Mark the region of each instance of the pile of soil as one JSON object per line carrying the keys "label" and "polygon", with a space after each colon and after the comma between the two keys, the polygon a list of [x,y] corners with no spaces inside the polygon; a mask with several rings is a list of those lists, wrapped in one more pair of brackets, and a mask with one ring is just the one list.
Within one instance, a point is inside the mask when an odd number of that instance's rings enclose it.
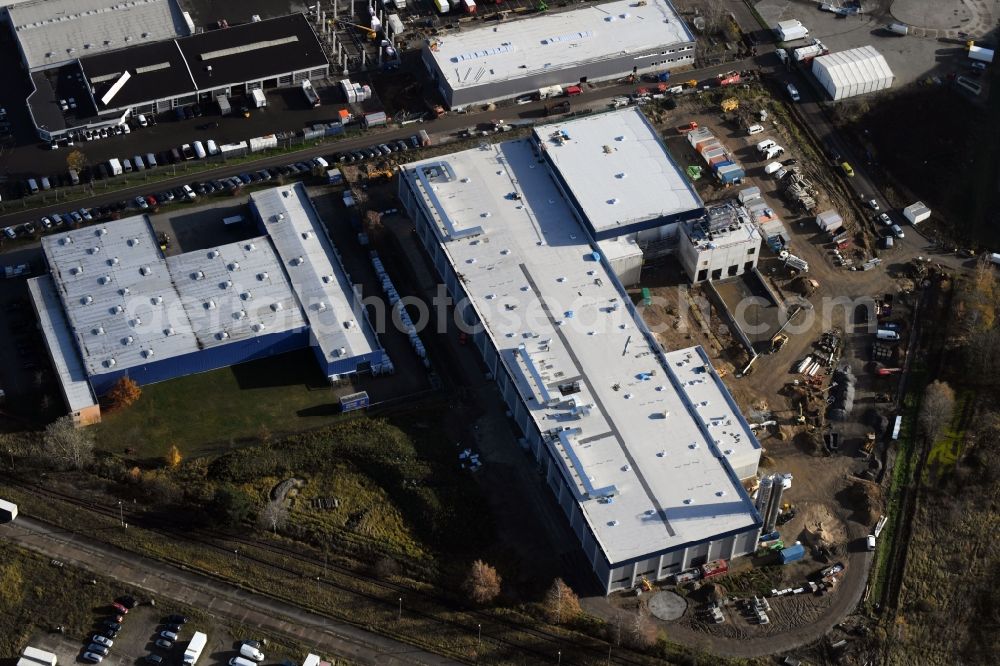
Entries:
{"label": "pile of soil", "polygon": [[879,517],[882,511],[881,492],[879,487],[875,483],[855,478],[844,490],[837,494],[837,499],[842,503],[844,507],[852,511],[852,519],[863,524],[873,524]]}

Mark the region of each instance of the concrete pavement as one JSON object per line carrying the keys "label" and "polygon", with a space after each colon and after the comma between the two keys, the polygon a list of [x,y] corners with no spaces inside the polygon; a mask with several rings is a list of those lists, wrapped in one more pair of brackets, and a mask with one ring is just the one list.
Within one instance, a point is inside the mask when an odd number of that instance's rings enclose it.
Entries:
{"label": "concrete pavement", "polygon": [[335,654],[361,664],[400,666],[408,665],[449,666],[459,663],[379,635],[295,607],[259,594],[237,588],[205,576],[132,553],[124,551],[26,517],[22,514],[15,522],[0,527],[0,536],[9,542],[106,577],[149,591],[151,595],[167,597],[227,618],[238,623],[289,636],[322,654]]}

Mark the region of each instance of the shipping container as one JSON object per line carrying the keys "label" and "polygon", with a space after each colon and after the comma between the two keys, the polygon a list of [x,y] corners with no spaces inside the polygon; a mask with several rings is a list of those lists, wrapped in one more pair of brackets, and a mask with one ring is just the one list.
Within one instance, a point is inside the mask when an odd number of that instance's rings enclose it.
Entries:
{"label": "shipping container", "polygon": [[350,394],[340,397],[340,403],[341,411],[344,412],[352,411],[365,408],[369,406],[369,395],[364,391]]}
{"label": "shipping container", "polygon": [[726,167],[726,169],[717,171],[717,175],[721,181],[726,184],[734,184],[742,181],[746,176],[745,171],[739,166],[734,164],[730,167]]}
{"label": "shipping container", "polygon": [[219,108],[221,116],[229,115],[232,111],[230,104],[226,95],[220,95],[216,97],[216,102]]}
{"label": "shipping container", "polygon": [[57,662],[57,657],[53,653],[30,646],[26,646],[23,651],[21,659],[17,662],[20,665],[25,662],[32,666],[56,666]]}
{"label": "shipping container", "polygon": [[476,13],[477,8],[475,0],[463,0],[464,5],[466,13],[471,14]]}
{"label": "shipping container", "polygon": [[218,145],[219,151],[223,156],[236,154],[243,155],[248,151],[248,145],[246,141],[242,141],[238,143],[232,143],[222,144]]}
{"label": "shipping container", "polygon": [[931,214],[931,210],[921,202],[919,201],[903,209],[903,215],[913,226],[928,219]]}
{"label": "shipping container", "polygon": [[332,185],[337,185],[343,183],[343,176],[341,171],[336,168],[327,170],[327,184]]}
{"label": "shipping container", "polygon": [[387,123],[387,118],[385,112],[374,112],[363,115],[363,123],[364,127],[368,128],[381,126],[385,126]]}
{"label": "shipping container", "polygon": [[779,552],[779,560],[782,564],[786,564],[803,559],[805,555],[805,548],[801,543],[797,543],[794,545],[784,549]]}
{"label": "shipping container", "polygon": [[257,152],[268,149],[276,148],[278,144],[276,135],[273,134],[262,136],[249,139],[249,148],[250,152]]}
{"label": "shipping container", "polygon": [[446,14],[450,10],[450,6],[448,0],[434,0],[434,4],[440,14]]}
{"label": "shipping container", "polygon": [[251,96],[253,103],[254,107],[259,109],[267,107],[267,101],[265,95],[261,89],[258,88],[251,91]]}
{"label": "shipping container", "polygon": [[730,160],[725,161],[716,163],[717,164],[712,165],[713,170],[717,173],[722,170],[726,169],[730,167],[739,167],[734,161]]}

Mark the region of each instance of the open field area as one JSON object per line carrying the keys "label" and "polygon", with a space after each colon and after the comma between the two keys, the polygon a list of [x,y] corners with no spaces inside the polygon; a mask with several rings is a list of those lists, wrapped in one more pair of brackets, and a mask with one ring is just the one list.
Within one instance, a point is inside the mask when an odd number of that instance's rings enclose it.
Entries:
{"label": "open field area", "polygon": [[335,393],[324,380],[310,351],[303,350],[277,357],[194,375],[144,387],[140,400],[127,410],[106,414],[94,431],[102,448],[140,458],[159,458],[165,454],[170,445],[177,444],[190,456],[205,452],[223,449],[242,439],[257,437],[264,428],[273,432],[294,431],[329,424],[339,417]]}

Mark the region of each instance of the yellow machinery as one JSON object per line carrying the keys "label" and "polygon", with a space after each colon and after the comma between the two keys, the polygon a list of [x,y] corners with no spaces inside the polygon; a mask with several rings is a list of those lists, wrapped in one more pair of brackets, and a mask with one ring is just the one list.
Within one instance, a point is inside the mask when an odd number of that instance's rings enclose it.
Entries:
{"label": "yellow machinery", "polygon": [[730,112],[735,110],[739,108],[739,101],[736,97],[727,98],[721,101],[721,110],[724,112]]}
{"label": "yellow machinery", "polygon": [[351,26],[366,34],[369,41],[374,41],[377,37],[377,32],[369,27],[337,19],[334,23],[340,25]]}
{"label": "yellow machinery", "polygon": [[644,592],[648,592],[652,590],[652,585],[648,579],[644,575],[640,581],[640,587]]}
{"label": "yellow machinery", "polygon": [[771,352],[774,353],[780,351],[783,346],[787,343],[789,339],[787,335],[782,333],[779,333],[772,338],[771,343]]}

